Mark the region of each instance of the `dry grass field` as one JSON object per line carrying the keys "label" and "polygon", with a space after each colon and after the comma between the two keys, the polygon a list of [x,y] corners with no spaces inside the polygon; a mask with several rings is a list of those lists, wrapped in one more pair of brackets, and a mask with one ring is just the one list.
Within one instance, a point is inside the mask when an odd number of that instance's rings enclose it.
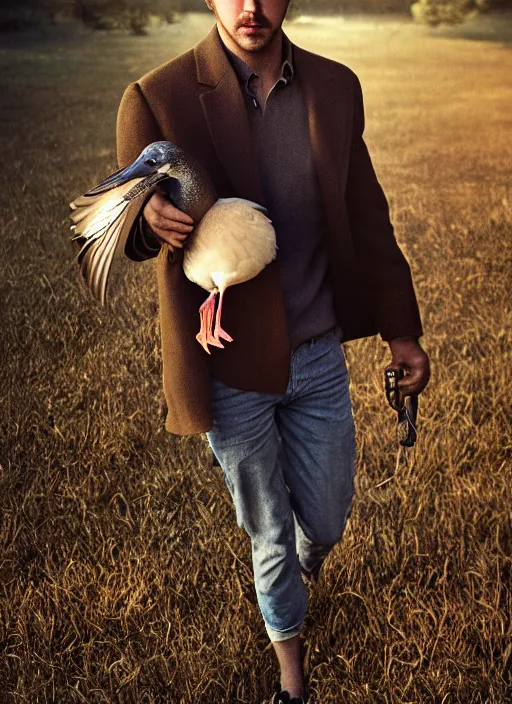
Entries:
{"label": "dry grass field", "polygon": [[[171,27],[155,27],[147,37],[89,32],[71,25],[0,37],[1,134],[0,219],[1,360],[0,377],[0,701],[16,704],[190,704],[259,703],[274,687],[278,668],[258,610],[253,588],[249,539],[238,526],[220,470],[212,467],[206,437],[175,437],[165,431],[154,262],[118,261],[106,309],[91,298],[80,277],[69,232],[68,202],[115,170],[115,119],[125,85],[196,43],[212,25],[210,16],[191,16]],[[397,237],[410,261],[425,328],[423,344],[431,358],[432,381],[420,398],[418,444],[412,454],[396,456],[395,418],[382,393],[382,369],[390,360],[387,345],[378,337],[345,344],[357,430],[358,456],[355,500],[344,537],[327,560],[323,584],[310,590],[310,608],[305,628],[312,704],[355,704],[504,704],[511,701],[512,627],[511,317],[512,211],[512,64],[510,18],[437,31],[396,19],[317,20],[286,25],[286,31],[297,44],[345,63],[360,76],[365,98],[367,143],[389,203]]]}

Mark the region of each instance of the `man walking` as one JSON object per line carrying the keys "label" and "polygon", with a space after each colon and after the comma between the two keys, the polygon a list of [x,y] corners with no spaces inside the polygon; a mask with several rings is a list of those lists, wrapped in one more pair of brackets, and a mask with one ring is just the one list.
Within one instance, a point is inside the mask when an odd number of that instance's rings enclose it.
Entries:
{"label": "man walking", "polygon": [[127,166],[149,142],[168,138],[197,158],[208,169],[220,197],[240,196],[265,204],[276,231],[278,258],[253,280],[230,289],[222,316],[235,341],[209,355],[195,341],[197,309],[207,294],[184,277],[181,264],[184,244],[195,223],[157,192],[148,200],[126,243],[125,253],[136,261],[157,257],[164,382],[168,411],[165,428],[180,435],[204,432],[220,463],[235,507],[237,522],[250,535],[256,593],[265,626],[279,661],[281,690],[271,702],[302,704],[304,694],[299,639],[307,607],[306,581],[316,581],[324,559],[343,534],[354,494],[355,438],[347,369],[341,342],[378,333],[389,343],[393,362],[407,370],[401,387],[404,394],[420,393],[429,381],[429,359],[417,341],[423,332],[408,264],[396,242],[387,204],[363,140],[364,114],[360,81],[350,68],[292,45],[281,28],[290,0],[205,0],[217,21],[210,34],[192,49],[127,87],[118,112],[117,137],[119,167]]}

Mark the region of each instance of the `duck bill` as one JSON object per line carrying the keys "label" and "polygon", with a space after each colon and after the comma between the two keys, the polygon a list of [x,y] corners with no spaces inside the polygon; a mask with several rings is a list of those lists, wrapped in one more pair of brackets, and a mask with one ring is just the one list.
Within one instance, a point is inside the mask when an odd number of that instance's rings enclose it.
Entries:
{"label": "duck bill", "polygon": [[99,195],[124,184],[133,179],[146,177],[155,171],[149,168],[145,165],[135,162],[127,167],[116,171],[106,179],[86,193],[89,196]]}

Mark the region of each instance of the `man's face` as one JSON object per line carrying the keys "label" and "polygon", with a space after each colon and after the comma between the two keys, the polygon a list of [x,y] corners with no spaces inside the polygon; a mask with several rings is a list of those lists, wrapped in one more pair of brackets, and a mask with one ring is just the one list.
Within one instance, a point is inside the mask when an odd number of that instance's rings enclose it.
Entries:
{"label": "man's face", "polygon": [[266,47],[275,35],[279,31],[285,16],[290,0],[206,0],[206,4],[215,14],[217,21],[237,45],[246,52],[256,52]]}

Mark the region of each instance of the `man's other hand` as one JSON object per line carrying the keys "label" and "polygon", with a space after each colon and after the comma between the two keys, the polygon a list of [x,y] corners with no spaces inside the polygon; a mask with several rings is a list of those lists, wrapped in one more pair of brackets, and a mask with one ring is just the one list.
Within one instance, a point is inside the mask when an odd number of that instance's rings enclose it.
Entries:
{"label": "man's other hand", "polygon": [[160,191],[156,190],[146,204],[143,210],[144,217],[151,230],[163,244],[169,244],[172,252],[175,247],[182,248],[185,241],[192,230],[194,225],[193,219],[187,214],[175,207]]}
{"label": "man's other hand", "polygon": [[395,367],[402,367],[405,372],[404,378],[397,383],[403,396],[418,394],[426,387],[430,378],[430,371],[429,358],[419,343],[417,338],[410,337],[394,338],[388,342],[392,356],[392,363],[385,368],[385,370]]}

